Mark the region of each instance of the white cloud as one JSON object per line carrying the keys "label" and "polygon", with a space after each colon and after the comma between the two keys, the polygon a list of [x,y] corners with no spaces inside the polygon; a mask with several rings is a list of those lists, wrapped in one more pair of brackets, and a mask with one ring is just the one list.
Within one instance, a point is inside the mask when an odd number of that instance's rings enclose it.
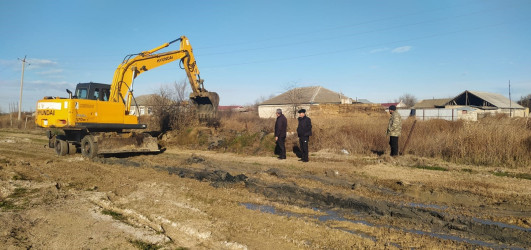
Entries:
{"label": "white cloud", "polygon": [[25,84],[36,85],[56,86],[59,85],[68,85],[68,82],[64,81],[58,81],[40,80],[34,80],[32,81],[25,81]]}
{"label": "white cloud", "polygon": [[57,62],[48,59],[44,59],[30,58],[31,59],[27,59],[27,61],[32,68],[46,68],[55,67],[58,65]]}
{"label": "white cloud", "polygon": [[389,50],[389,48],[377,48],[379,49],[374,49],[369,52],[370,53],[377,53],[384,52]]}
{"label": "white cloud", "polygon": [[403,47],[398,47],[392,50],[391,52],[394,53],[404,53],[409,51],[410,49],[411,51],[412,46],[401,46]]}
{"label": "white cloud", "polygon": [[[27,60],[29,64],[27,68],[29,72],[33,72],[34,74],[40,78],[46,78],[42,80],[46,80],[55,86],[56,82],[51,79],[63,79],[64,77],[63,73],[64,71],[59,63],[53,60],[48,59],[30,58]],[[38,84],[40,83],[35,83]]]}

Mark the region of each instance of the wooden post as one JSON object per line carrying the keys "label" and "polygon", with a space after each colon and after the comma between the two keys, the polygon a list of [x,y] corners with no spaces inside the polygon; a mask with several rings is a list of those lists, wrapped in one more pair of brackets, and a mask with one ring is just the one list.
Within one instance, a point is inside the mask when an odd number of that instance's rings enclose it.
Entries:
{"label": "wooden post", "polygon": [[400,155],[403,155],[406,151],[407,146],[411,137],[413,131],[415,127],[417,120],[415,119],[411,128],[408,136],[405,143],[403,148],[401,152],[400,151]]}

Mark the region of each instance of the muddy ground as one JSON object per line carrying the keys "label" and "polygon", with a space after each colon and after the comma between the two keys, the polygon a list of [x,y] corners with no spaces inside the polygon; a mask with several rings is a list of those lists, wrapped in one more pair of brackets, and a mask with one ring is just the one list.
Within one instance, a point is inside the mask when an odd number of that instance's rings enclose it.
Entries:
{"label": "muddy ground", "polygon": [[209,151],[197,151],[169,148],[161,154],[125,155],[87,160],[79,154],[57,158],[41,131],[25,132],[0,130],[0,245],[8,249],[158,249],[271,249],[446,248],[503,248],[526,249],[531,245],[531,169],[458,165],[433,159],[405,156],[394,159],[383,156],[356,156],[324,151],[311,154],[309,163],[301,163],[292,152],[282,162],[273,156],[249,156]]}

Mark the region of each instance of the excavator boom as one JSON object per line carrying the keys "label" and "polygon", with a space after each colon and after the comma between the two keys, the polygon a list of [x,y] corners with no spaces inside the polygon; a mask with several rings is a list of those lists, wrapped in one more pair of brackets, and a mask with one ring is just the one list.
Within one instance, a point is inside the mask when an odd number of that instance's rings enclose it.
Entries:
{"label": "excavator boom", "polygon": [[[111,87],[111,91],[110,100],[114,102],[123,102],[126,106],[126,112],[130,112],[134,79],[139,75],[152,69],[177,60],[181,60],[182,65],[187,75],[192,91],[190,98],[196,106],[199,116],[203,118],[213,118],[217,116],[217,110],[219,102],[219,96],[214,92],[208,92],[203,85],[203,79],[200,78],[200,74],[193,52],[193,50],[187,37],[183,36],[182,37],[161,45],[153,49],[136,54],[127,56],[121,64],[116,69]],[[156,54],[154,53],[167,47],[176,41],[180,41],[180,49],[175,51],[165,52]]]}

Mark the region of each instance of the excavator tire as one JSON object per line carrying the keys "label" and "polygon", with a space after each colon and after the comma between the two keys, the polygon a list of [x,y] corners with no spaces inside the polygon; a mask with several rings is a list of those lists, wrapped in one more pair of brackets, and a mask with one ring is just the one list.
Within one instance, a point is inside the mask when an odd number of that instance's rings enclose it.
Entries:
{"label": "excavator tire", "polygon": [[97,143],[94,141],[94,137],[91,135],[86,135],[81,141],[81,151],[82,155],[86,157],[91,159],[96,157],[98,153]]}
{"label": "excavator tire", "polygon": [[69,146],[67,141],[63,140],[56,139],[55,144],[55,152],[60,156],[65,156],[68,152]]}

